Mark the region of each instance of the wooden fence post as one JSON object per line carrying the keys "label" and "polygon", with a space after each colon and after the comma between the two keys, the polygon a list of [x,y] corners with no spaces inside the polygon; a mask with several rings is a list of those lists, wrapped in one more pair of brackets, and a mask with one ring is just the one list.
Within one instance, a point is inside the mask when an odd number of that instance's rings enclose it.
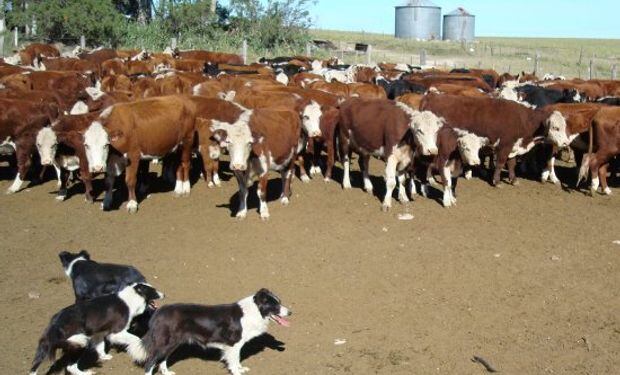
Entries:
{"label": "wooden fence post", "polygon": [[420,64],[422,67],[426,65],[426,50],[424,49],[423,48],[420,52]]}
{"label": "wooden fence post", "polygon": [[248,50],[247,40],[244,39],[242,49],[242,53],[244,65],[247,65],[247,48]]}
{"label": "wooden fence post", "polygon": [[310,57],[312,54],[312,46],[310,42],[309,42],[307,43],[306,44],[306,57]]}
{"label": "wooden fence post", "polygon": [[19,44],[19,40],[18,29],[16,26],[14,29],[14,44],[15,48],[17,48]]}
{"label": "wooden fence post", "polygon": [[4,44],[5,40],[4,35],[0,34],[0,52],[2,57],[5,57],[4,48]]}
{"label": "wooden fence post", "polygon": [[590,59],[589,66],[588,70],[589,80],[592,80],[594,77],[595,76],[593,66],[593,59]]}
{"label": "wooden fence post", "polygon": [[84,35],[81,35],[80,40],[80,46],[83,51],[86,47],[86,40]]}
{"label": "wooden fence post", "polygon": [[369,44],[367,48],[366,54],[367,56],[367,65],[371,65],[372,61],[372,45]]}
{"label": "wooden fence post", "polygon": [[541,52],[537,51],[535,57],[534,69],[533,74],[536,75],[539,73],[540,69],[540,53]]}
{"label": "wooden fence post", "polygon": [[617,65],[615,64],[613,64],[611,72],[611,78],[612,80],[616,80],[617,72]]}

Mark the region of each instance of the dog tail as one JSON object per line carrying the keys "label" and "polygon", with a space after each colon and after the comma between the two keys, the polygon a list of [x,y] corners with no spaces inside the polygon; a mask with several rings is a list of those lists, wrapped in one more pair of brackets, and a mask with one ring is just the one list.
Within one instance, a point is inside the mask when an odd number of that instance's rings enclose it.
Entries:
{"label": "dog tail", "polygon": [[143,363],[146,361],[148,353],[144,344],[143,340],[139,339],[133,341],[127,345],[126,350],[129,355],[133,360],[135,362],[139,363]]}
{"label": "dog tail", "polygon": [[55,346],[51,344],[53,339],[51,330],[53,329],[50,325],[46,330],[41,337],[39,341],[33,361],[31,369],[30,374],[36,374],[37,369],[46,358],[51,361],[55,361]]}

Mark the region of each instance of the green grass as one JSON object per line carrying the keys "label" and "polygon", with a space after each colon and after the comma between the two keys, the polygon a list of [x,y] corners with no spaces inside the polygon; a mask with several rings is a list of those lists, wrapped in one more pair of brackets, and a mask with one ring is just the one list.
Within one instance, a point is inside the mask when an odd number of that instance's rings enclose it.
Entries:
{"label": "green grass", "polygon": [[346,52],[332,51],[333,55],[344,56],[345,62],[352,63],[365,61],[365,56],[356,56],[352,51],[354,43],[358,42],[371,44],[373,48],[373,61],[402,62],[420,64],[420,50],[425,49],[427,56],[427,64],[448,68],[459,67],[475,67],[494,68],[500,72],[509,71],[513,73],[523,71],[533,71],[535,56],[540,54],[539,66],[542,73],[560,74],[569,77],[582,77],[587,78],[590,61],[592,59],[595,78],[610,78],[612,65],[618,64],[618,73],[620,77],[620,40],[594,39],[513,38],[504,38],[482,37],[471,43],[432,41],[427,42],[412,40],[397,39],[393,35],[358,32],[349,32],[326,30],[310,30],[313,38],[330,40],[337,46],[341,46]]}

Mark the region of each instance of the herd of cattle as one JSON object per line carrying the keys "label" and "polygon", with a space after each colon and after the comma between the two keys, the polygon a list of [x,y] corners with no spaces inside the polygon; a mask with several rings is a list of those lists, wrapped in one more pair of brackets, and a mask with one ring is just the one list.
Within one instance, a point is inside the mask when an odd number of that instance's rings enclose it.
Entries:
{"label": "herd of cattle", "polygon": [[[591,191],[612,194],[607,182],[608,167],[620,152],[620,80],[568,80],[548,76],[542,80],[525,73],[515,76],[488,70],[424,70],[404,64],[344,65],[336,59],[316,60],[301,56],[267,59],[245,66],[240,56],[215,52],[167,50],[162,53],[106,49],[61,54],[54,45],[32,44],[0,63],[0,154],[16,160],[17,174],[7,193],[18,192],[32,165],[54,166],[59,177],[59,200],[66,199],[69,176],[77,170],[88,201],[93,201],[92,176],[105,173],[106,192],[102,206],[105,211],[112,207],[115,180],[124,173],[128,194],[127,211],[137,212],[136,184],[148,169],[148,160],[164,160],[164,170],[176,169],[175,195],[190,195],[190,163],[194,156],[209,187],[219,186],[220,155],[227,153],[230,159],[229,167],[239,185],[238,219],[247,215],[248,188],[256,176],[261,218],[268,219],[267,192],[268,171],[280,172],[282,180],[281,204],[288,204],[291,193],[290,186],[297,165],[301,181],[310,182],[310,175],[322,175],[322,152],[326,151],[324,178],[329,181],[337,158],[343,165],[343,188],[351,188],[349,172],[352,153],[358,154],[366,191],[373,192],[368,168],[371,155],[385,161],[386,193],[382,209],[389,210],[394,188],[402,201],[409,200],[405,183],[410,177],[410,195],[416,194],[414,177],[420,180],[423,194],[429,184],[436,184],[433,174],[439,174],[445,207],[455,204],[456,179],[465,169],[484,164],[485,157],[490,157],[491,183],[496,186],[506,165],[511,183],[515,182],[517,161],[534,154],[542,166],[542,180],[560,183],[554,169],[555,156],[562,149],[572,149],[579,168],[579,182],[591,174]],[[40,173],[31,173],[34,180]]]}

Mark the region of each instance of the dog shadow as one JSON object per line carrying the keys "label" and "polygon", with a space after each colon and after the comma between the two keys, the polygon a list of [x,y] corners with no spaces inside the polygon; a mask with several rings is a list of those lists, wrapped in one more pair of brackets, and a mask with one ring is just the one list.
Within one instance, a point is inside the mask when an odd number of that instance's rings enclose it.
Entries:
{"label": "dog shadow", "polygon": [[[204,349],[196,345],[183,345],[176,350],[170,357],[168,361],[169,366],[190,358],[198,358],[205,361],[212,361],[217,362],[221,360],[222,354],[220,350],[210,348]],[[273,336],[267,333],[260,336],[252,340],[245,344],[241,351],[240,359],[243,361],[268,349],[274,350],[280,352],[285,351],[285,343],[278,340]]]}

